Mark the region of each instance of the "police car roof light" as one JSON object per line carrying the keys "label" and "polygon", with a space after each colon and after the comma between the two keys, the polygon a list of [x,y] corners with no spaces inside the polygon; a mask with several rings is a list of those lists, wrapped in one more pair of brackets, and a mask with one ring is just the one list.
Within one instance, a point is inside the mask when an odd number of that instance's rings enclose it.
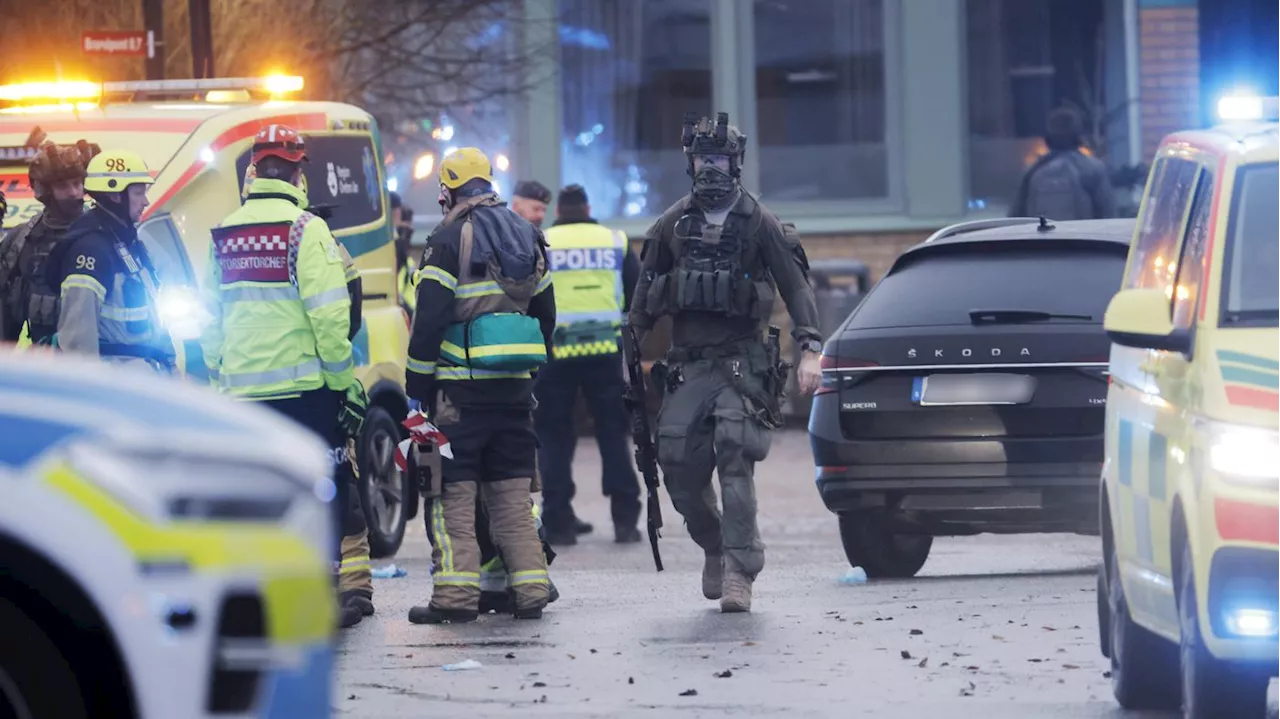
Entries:
{"label": "police car roof light", "polygon": [[1268,97],[1247,93],[1235,93],[1219,98],[1216,108],[1216,112],[1219,119],[1226,122],[1239,121],[1275,121],[1280,120],[1280,97]]}

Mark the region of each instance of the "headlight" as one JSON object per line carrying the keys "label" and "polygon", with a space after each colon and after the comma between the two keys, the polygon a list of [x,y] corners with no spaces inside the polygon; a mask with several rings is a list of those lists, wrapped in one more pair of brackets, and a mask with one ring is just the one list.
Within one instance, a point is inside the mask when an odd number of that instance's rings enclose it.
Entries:
{"label": "headlight", "polygon": [[213,318],[202,304],[194,291],[189,287],[178,285],[161,287],[157,297],[157,311],[160,321],[174,340],[183,341],[199,338],[204,329]]}
{"label": "headlight", "polygon": [[69,461],[81,474],[139,513],[159,522],[175,520],[259,522],[271,522],[281,520],[296,502],[307,501],[319,504],[321,493],[328,494],[333,481],[327,476],[309,481],[285,474],[266,464],[188,455],[160,450],[138,450],[82,444],[69,448]]}
{"label": "headlight", "polygon": [[1213,424],[1210,428],[1209,460],[1211,468],[1229,482],[1265,486],[1276,486],[1280,481],[1280,440],[1276,431],[1237,425]]}

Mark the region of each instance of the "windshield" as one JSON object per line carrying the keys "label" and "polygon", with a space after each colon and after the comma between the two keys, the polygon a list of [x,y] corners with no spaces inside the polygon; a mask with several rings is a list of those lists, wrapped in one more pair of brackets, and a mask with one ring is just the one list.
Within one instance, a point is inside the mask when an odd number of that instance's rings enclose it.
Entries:
{"label": "windshield", "polygon": [[1280,165],[1269,163],[1246,166],[1239,171],[1225,257],[1222,325],[1276,326],[1280,315],[1280,273],[1276,270],[1280,263],[1280,221],[1276,209],[1276,200],[1280,192]]}

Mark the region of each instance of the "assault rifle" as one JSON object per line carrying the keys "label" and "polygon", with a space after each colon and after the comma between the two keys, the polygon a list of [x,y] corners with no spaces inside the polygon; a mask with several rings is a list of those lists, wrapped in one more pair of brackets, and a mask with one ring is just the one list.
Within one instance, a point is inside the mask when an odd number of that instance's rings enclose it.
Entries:
{"label": "assault rifle", "polygon": [[658,543],[663,524],[659,496],[659,478],[657,456],[646,407],[646,393],[640,348],[634,326],[626,325],[624,337],[624,353],[628,371],[629,381],[624,393],[624,402],[631,416],[631,422],[635,459],[648,491],[647,502],[647,531],[657,571],[664,571]]}

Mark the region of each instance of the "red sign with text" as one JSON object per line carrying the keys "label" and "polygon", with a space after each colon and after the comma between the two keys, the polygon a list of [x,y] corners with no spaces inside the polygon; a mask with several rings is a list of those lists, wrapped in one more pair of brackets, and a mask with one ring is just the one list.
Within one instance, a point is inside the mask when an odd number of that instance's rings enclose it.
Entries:
{"label": "red sign with text", "polygon": [[82,35],[82,50],[84,54],[93,55],[124,56],[132,56],[145,57],[149,56],[148,40],[146,31],[84,31]]}

